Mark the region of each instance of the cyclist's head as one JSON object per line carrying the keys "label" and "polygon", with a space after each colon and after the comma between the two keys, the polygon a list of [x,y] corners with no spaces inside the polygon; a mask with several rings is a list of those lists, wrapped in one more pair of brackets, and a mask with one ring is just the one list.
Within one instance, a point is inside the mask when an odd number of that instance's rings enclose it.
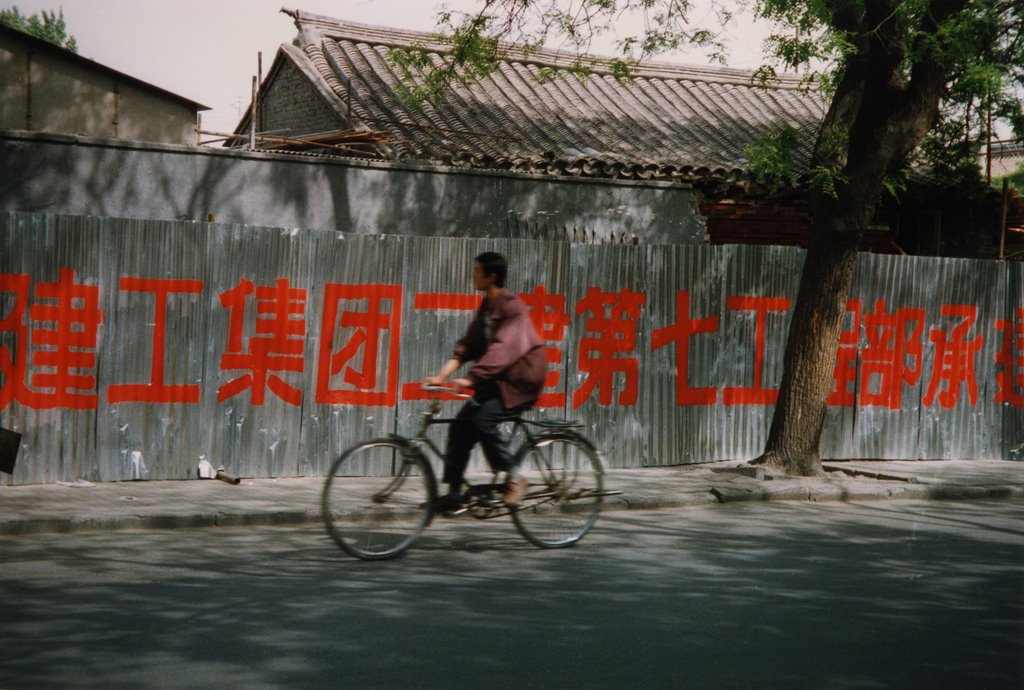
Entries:
{"label": "cyclist's head", "polygon": [[494,284],[498,287],[504,287],[506,277],[508,268],[506,259],[500,254],[496,252],[483,252],[474,259],[481,267],[485,276],[495,276]]}

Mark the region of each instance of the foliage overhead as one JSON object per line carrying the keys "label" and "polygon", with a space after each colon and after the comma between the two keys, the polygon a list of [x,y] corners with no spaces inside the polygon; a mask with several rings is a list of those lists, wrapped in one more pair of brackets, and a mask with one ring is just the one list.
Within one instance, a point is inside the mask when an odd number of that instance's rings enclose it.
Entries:
{"label": "foliage overhead", "polygon": [[11,8],[0,10],[0,24],[26,33],[77,54],[77,43],[75,37],[67,34],[67,29],[62,9],[56,12],[43,10],[39,13],[28,16],[22,15],[16,5]]}
{"label": "foliage overhead", "polygon": [[[883,193],[898,195],[906,183],[905,171],[915,158],[927,156],[939,171],[972,173],[978,182],[978,144],[990,141],[996,121],[1024,137],[1024,119],[1020,99],[1024,85],[1024,3],[1019,0],[480,0],[480,11],[454,19],[449,13],[441,17],[442,36],[452,51],[432,54],[431,83],[407,72],[407,82],[439,89],[422,91],[425,99],[438,96],[452,82],[477,79],[522,42],[527,53],[547,44],[586,54],[593,38],[638,16],[642,27],[636,36],[622,39],[615,73],[626,79],[635,61],[686,45],[709,46],[713,58],[719,58],[732,11],[745,10],[774,29],[764,45],[765,63],[752,77],[767,85],[777,78],[777,70],[800,70],[805,88],[820,91],[829,106],[819,124],[808,170],[795,170],[792,154],[801,142],[792,122],[781,121],[748,150],[751,171],[777,189],[800,187],[806,191],[812,230],[783,355],[783,372],[763,456],[753,461],[797,475],[822,474],[819,448],[840,338],[860,244]],[[583,57],[576,61],[582,70],[588,67]],[[711,17],[718,26],[702,25]]]}
{"label": "foliage overhead", "polygon": [[[423,50],[393,50],[390,55],[403,77],[406,100],[416,105],[441,98],[453,82],[472,83],[493,71],[504,57],[526,58],[547,45],[577,56],[567,71],[582,77],[597,67],[627,81],[638,62],[664,52],[698,46],[714,61],[726,63],[729,30],[735,14],[746,11],[773,28],[764,45],[765,62],[754,74],[754,79],[768,86],[780,71],[800,71],[805,86],[831,98],[845,71],[859,60],[868,41],[882,44],[899,65],[897,81],[910,82],[914,68],[931,61],[948,75],[939,118],[920,147],[900,165],[924,161],[950,182],[978,183],[978,148],[998,131],[1009,131],[1024,138],[1024,30],[1024,4],[1018,0],[480,0],[478,12],[469,13],[441,12],[438,17],[439,37],[451,47],[445,56]],[[781,123],[749,152],[752,170],[777,188],[808,184],[830,194],[843,182],[841,156],[821,156],[812,170],[795,172],[786,152],[793,147],[786,123]],[[624,25],[639,27],[634,34],[616,37],[620,57],[599,60],[588,55],[594,40]],[[896,165],[883,186],[891,192],[899,191],[900,176]],[[552,70],[542,70],[539,79],[555,78]],[[841,135],[824,133],[825,142]],[[890,85],[897,92],[904,84]]]}
{"label": "foliage overhead", "polygon": [[1024,163],[1016,169],[1017,170],[1005,176],[1010,186],[1014,188],[1018,193],[1024,195]]}
{"label": "foliage overhead", "polygon": [[937,119],[917,150],[901,165],[913,162],[928,164],[939,178],[968,190],[980,185],[979,150],[1002,130],[1024,138],[1024,112],[1020,106],[1024,85],[1024,5],[1016,0],[818,0],[807,2],[788,0],[757,0],[758,15],[791,29],[791,33],[776,31],[767,41],[768,52],[784,67],[815,66],[804,79],[823,87],[827,94],[865,53],[866,40],[877,39],[890,53],[898,68],[891,90],[896,94],[925,66],[941,70],[947,76]]}

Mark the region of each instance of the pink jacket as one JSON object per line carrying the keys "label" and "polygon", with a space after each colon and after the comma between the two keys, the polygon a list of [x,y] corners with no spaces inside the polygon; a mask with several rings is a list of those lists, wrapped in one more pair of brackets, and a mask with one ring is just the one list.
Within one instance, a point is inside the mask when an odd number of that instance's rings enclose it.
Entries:
{"label": "pink jacket", "polygon": [[495,381],[503,404],[507,409],[535,403],[544,385],[547,367],[544,346],[533,325],[525,304],[515,295],[503,289],[490,308],[493,321],[493,338],[489,346],[485,342],[484,319],[488,306],[485,298],[466,332],[455,345],[454,357],[461,362],[476,361],[469,371],[469,376],[474,382]]}

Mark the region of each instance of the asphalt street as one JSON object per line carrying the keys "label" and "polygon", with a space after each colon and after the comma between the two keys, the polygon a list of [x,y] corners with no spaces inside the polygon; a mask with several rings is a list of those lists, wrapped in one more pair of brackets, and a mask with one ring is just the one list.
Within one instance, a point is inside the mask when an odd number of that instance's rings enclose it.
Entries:
{"label": "asphalt street", "polygon": [[338,550],[318,526],[140,530],[0,537],[0,650],[0,687],[11,688],[440,688],[501,687],[692,688],[1024,688],[1024,503],[1016,500],[872,502],[744,502],[647,511],[610,511],[577,547],[560,551],[536,550],[521,539],[507,519],[483,522],[462,519],[437,521],[405,558],[381,563],[355,561]]}

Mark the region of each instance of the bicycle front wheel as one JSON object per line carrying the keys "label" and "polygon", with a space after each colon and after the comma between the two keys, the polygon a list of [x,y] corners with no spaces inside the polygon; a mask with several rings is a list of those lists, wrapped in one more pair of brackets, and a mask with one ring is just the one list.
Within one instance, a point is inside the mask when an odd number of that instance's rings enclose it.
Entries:
{"label": "bicycle front wheel", "polygon": [[569,546],[577,542],[590,530],[600,510],[603,494],[603,470],[599,454],[589,441],[574,433],[562,432],[540,436],[520,449],[516,459],[523,475],[529,482],[524,498],[511,514],[517,529],[528,541],[541,548],[557,548]]}
{"label": "bicycle front wheel", "polygon": [[321,500],[322,514],[329,536],[349,554],[364,560],[378,560],[396,557],[405,551],[419,536],[431,520],[436,492],[436,483],[432,469],[419,451],[405,443],[390,439],[379,439],[361,444],[348,450],[333,463],[325,482]]}

